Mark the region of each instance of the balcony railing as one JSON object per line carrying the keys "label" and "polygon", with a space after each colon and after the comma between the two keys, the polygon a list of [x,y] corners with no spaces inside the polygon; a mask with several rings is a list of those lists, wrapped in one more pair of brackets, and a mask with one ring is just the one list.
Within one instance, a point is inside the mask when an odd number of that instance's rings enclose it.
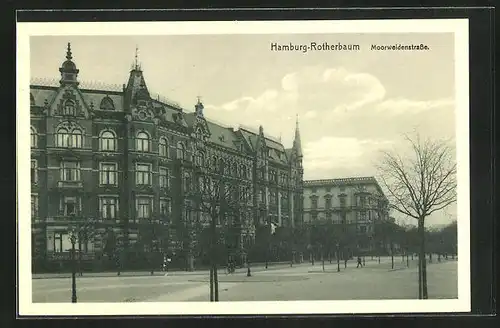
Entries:
{"label": "balcony railing", "polygon": [[77,180],[79,181],[74,180],[68,181],[70,180],[61,180],[60,182],[59,180],[57,186],[60,188],[82,188],[83,186],[83,181]]}

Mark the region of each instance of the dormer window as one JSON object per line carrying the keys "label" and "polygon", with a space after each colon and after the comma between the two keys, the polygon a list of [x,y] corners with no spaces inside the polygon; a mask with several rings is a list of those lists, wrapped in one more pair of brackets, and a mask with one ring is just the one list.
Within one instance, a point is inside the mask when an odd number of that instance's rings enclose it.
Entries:
{"label": "dormer window", "polygon": [[225,142],[225,140],[224,135],[220,135],[219,138],[219,139],[221,142]]}
{"label": "dormer window", "polygon": [[76,116],[76,109],[75,104],[72,100],[68,100],[64,103],[63,110],[63,115],[70,116]]}

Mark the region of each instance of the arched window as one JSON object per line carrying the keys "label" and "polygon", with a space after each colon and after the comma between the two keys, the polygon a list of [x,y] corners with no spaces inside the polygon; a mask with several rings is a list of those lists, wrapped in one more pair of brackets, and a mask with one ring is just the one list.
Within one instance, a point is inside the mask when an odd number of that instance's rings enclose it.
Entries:
{"label": "arched window", "polygon": [[31,148],[36,148],[37,146],[37,135],[36,131],[32,126],[31,129]]}
{"label": "arched window", "polygon": [[138,132],[136,136],[136,150],[142,152],[148,152],[150,148],[150,140],[149,136],[146,132],[142,131],[140,132]]}
{"label": "arched window", "polygon": [[100,109],[103,110],[114,110],[114,104],[112,100],[109,96],[107,96],[103,98],[100,104]]}
{"label": "arched window", "polygon": [[242,164],[241,167],[241,175],[245,180],[247,177],[247,172],[246,165]]}
{"label": "arched window", "polygon": [[70,143],[70,135],[67,129],[65,128],[59,128],[56,133],[56,146],[65,148],[69,147]]}
{"label": "arched window", "polygon": [[105,151],[115,151],[117,145],[116,140],[116,136],[114,132],[109,130],[106,130],[101,132],[100,139],[100,150]]}
{"label": "arched window", "polygon": [[169,157],[168,146],[168,142],[166,138],[165,137],[161,137],[159,141],[159,155],[163,157]]}
{"label": "arched window", "polygon": [[63,115],[74,116],[76,116],[76,110],[75,103],[71,100],[66,100],[63,107]]}
{"label": "arched window", "polygon": [[75,148],[82,148],[83,146],[83,135],[82,131],[78,129],[74,129],[71,133],[71,138],[70,147]]}
{"label": "arched window", "polygon": [[182,161],[185,157],[185,149],[184,145],[180,140],[177,144],[177,159],[182,159]]}

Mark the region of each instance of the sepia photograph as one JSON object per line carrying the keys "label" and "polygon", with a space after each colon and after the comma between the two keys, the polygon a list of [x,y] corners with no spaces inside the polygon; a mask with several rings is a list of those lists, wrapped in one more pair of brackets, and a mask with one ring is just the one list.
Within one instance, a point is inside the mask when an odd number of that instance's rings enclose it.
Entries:
{"label": "sepia photograph", "polygon": [[19,197],[18,232],[19,313],[65,315],[338,313],[461,312],[470,310],[468,90],[467,20],[387,20],[365,21],[104,23],[18,23],[18,161]]}

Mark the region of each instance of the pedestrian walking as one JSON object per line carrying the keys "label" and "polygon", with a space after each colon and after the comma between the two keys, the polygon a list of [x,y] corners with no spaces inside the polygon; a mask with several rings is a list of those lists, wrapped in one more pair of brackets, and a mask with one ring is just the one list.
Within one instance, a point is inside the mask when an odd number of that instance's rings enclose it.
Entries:
{"label": "pedestrian walking", "polygon": [[362,260],[360,256],[358,256],[357,259],[357,267],[355,268],[359,268],[361,266],[362,268]]}

